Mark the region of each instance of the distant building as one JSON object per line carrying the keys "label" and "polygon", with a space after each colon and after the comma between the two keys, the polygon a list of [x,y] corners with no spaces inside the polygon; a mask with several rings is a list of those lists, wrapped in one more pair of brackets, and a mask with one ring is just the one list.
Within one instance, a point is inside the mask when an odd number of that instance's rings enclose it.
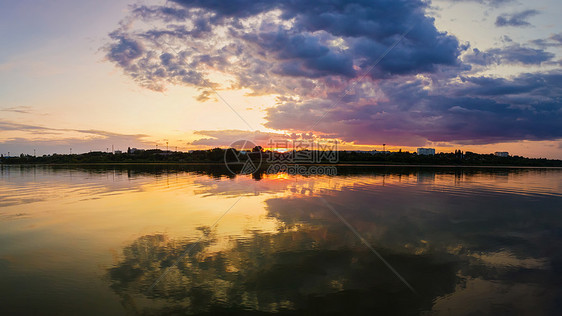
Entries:
{"label": "distant building", "polygon": [[509,157],[509,153],[507,152],[495,152],[495,154],[494,152],[495,156],[502,157]]}
{"label": "distant building", "polygon": [[420,155],[435,155],[435,149],[433,148],[417,148],[417,154]]}
{"label": "distant building", "polygon": [[116,150],[115,149],[114,154],[122,154],[122,151],[120,150]]}

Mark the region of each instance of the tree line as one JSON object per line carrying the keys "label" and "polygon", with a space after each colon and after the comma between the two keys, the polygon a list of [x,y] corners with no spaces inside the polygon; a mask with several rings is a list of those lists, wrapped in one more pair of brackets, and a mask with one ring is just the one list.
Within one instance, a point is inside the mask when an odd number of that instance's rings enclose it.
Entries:
{"label": "tree line", "polygon": [[[128,151],[124,153],[92,152],[80,154],[56,154],[36,156],[22,154],[16,157],[0,157],[0,163],[7,164],[69,164],[92,163],[212,163],[237,162],[249,159],[266,163],[339,163],[406,164],[435,165],[476,165],[521,166],[562,167],[562,160],[557,160],[542,158],[529,158],[518,156],[499,157],[493,154],[479,154],[471,152],[464,152],[457,150],[452,153],[440,153],[433,155],[419,155],[415,153],[405,151],[391,152],[380,152],[376,153],[353,151],[322,152],[312,151],[291,151],[284,153],[280,153],[264,150],[259,146],[250,151],[244,152],[231,148],[227,149],[217,148],[206,150],[197,150],[189,152],[173,151],[166,151],[157,149]],[[316,160],[294,159],[297,157],[320,157]]]}

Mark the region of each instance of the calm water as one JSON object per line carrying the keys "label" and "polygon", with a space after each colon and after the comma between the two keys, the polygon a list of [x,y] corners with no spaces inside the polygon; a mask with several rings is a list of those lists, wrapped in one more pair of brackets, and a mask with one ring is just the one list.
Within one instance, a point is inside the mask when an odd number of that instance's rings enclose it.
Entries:
{"label": "calm water", "polygon": [[[219,167],[179,167],[151,166],[68,168],[3,166],[0,170],[0,315],[57,314],[64,315],[187,314],[253,313],[360,314],[466,315],[470,314],[555,315],[562,309],[562,169],[339,168],[339,176],[302,177],[284,174],[233,177]],[[379,255],[397,272],[392,272]]]}

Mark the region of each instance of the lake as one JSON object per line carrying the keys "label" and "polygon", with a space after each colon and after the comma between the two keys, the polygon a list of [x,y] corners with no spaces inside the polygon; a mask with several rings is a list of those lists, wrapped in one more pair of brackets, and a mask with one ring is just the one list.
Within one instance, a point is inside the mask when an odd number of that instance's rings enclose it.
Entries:
{"label": "lake", "polygon": [[219,166],[122,165],[118,166],[0,166],[0,315],[77,315],[278,314],[413,315],[555,315],[562,309],[562,169],[386,167],[340,167],[336,176],[301,176],[282,173],[235,176]]}

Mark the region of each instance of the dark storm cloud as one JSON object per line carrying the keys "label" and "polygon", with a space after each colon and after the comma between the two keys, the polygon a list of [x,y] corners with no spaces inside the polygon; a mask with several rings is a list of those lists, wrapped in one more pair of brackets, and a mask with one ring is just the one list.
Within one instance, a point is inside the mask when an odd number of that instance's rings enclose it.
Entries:
{"label": "dark storm cloud", "polygon": [[354,104],[341,104],[328,111],[333,104],[319,102],[287,103],[268,110],[266,127],[288,130],[298,130],[317,122],[323,114],[327,113],[316,127],[317,132],[335,133],[344,140],[368,144],[377,143],[394,143],[413,146],[423,145],[428,140],[436,142],[443,141],[472,144],[482,144],[523,139],[536,140],[550,140],[562,137],[562,101],[562,73],[558,71],[545,74],[524,74],[510,80],[485,77],[463,78],[463,82],[447,87],[447,93],[437,94],[424,89],[431,83],[423,80],[411,80],[397,79],[385,81],[380,87],[387,99],[376,103]]}
{"label": "dark storm cloud", "polygon": [[505,14],[498,16],[496,20],[495,25],[499,27],[510,26],[522,27],[527,26],[531,26],[527,19],[538,14],[540,12],[536,10],[526,10],[521,12],[512,14]]}
{"label": "dark storm cloud", "polygon": [[[224,72],[234,77],[231,87],[251,89],[255,94],[296,92],[306,94],[310,89],[301,86],[319,85],[325,87],[342,79],[349,80],[365,72],[385,50],[409,30],[409,34],[379,63],[380,69],[369,74],[374,78],[384,78],[395,75],[434,72],[441,66],[459,67],[459,56],[462,50],[456,38],[436,29],[433,19],[425,15],[426,3],[422,1],[389,0],[357,1],[183,1],[178,0],[168,6],[136,6],[121,28],[109,35],[115,41],[108,45],[106,56],[142,85],[155,90],[162,90],[165,84],[212,85],[207,79],[210,71]],[[157,57],[164,54],[175,61],[172,68]],[[134,29],[131,21],[145,22],[147,27]]]}
{"label": "dark storm cloud", "polygon": [[467,54],[463,57],[463,61],[471,64],[475,64],[483,66],[494,64],[512,64],[539,65],[544,62],[552,60],[555,56],[554,54],[541,49],[538,49],[522,46],[518,44],[513,44],[502,48],[495,48],[484,51],[481,51],[475,48],[472,52]]}
{"label": "dark storm cloud", "polygon": [[259,46],[262,50],[274,55],[278,62],[276,66],[273,70],[274,73],[287,76],[297,77],[316,78],[331,75],[339,75],[347,77],[353,77],[357,74],[353,67],[353,60],[351,55],[335,51],[322,43],[318,37],[311,35],[304,35],[300,34],[292,35],[285,31],[270,32],[266,32],[259,34],[246,34],[243,36],[244,40],[254,43]]}
{"label": "dark storm cloud", "polygon": [[497,95],[495,96],[532,93],[535,97],[551,98],[553,101],[562,96],[562,72],[558,71],[547,73],[530,73],[522,74],[514,79],[510,80],[502,78],[478,77],[460,77],[463,81],[470,84],[464,85],[460,88],[461,94],[472,95]]}
{"label": "dark storm cloud", "polygon": [[[426,3],[421,1],[380,0],[375,1],[278,1],[276,8],[282,11],[281,19],[294,19],[292,29],[277,29],[271,33],[260,31],[242,36],[247,40],[258,45],[266,52],[272,53],[282,50],[278,55],[281,59],[294,58],[303,63],[293,62],[281,68],[290,70],[286,74],[307,76],[332,75],[354,76],[357,72],[352,68],[353,64],[362,69],[367,68],[391,45],[396,41],[399,35],[409,31],[405,39],[380,62],[381,76],[408,73],[431,72],[439,65],[454,66],[458,64],[458,56],[461,50],[456,38],[438,31],[435,27],[432,19],[425,15]],[[343,51],[325,44],[332,38],[342,38],[344,43],[349,49]],[[268,5],[262,6],[271,10],[271,1],[265,1]],[[220,8],[216,13],[223,13]]]}

